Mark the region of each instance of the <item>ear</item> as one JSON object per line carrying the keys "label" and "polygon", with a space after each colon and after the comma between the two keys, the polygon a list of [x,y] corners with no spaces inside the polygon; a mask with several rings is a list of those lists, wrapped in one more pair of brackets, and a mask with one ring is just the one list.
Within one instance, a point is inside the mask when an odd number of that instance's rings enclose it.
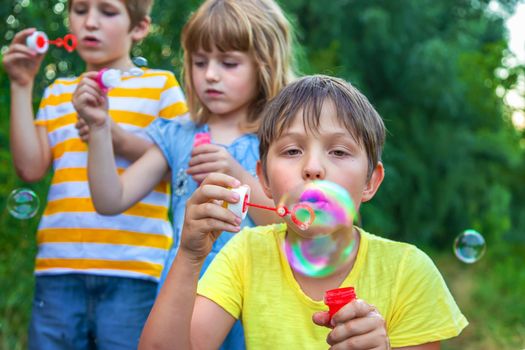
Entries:
{"label": "ear", "polygon": [[362,202],[366,202],[373,198],[373,197],[379,188],[384,178],[384,168],[382,162],[378,162],[374,170],[363,191]]}
{"label": "ear", "polygon": [[151,18],[149,16],[145,16],[142,20],[135,25],[131,30],[131,36],[134,43],[137,42],[141,41],[143,39],[148,35],[150,27],[151,22]]}
{"label": "ear", "polygon": [[273,197],[270,191],[268,181],[265,173],[262,167],[261,161],[259,160],[256,165],[256,171],[258,179],[264,192],[268,198],[273,199]]}

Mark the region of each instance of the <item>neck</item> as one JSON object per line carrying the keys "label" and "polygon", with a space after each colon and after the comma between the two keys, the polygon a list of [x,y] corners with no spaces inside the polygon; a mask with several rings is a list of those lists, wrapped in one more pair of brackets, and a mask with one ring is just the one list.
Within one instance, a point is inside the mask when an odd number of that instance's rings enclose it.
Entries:
{"label": "neck", "polygon": [[120,59],[109,62],[97,63],[87,63],[86,66],[86,71],[98,71],[104,68],[113,69],[117,69],[123,71],[127,71],[132,68],[134,67],[134,65],[131,60],[129,56],[125,56]]}

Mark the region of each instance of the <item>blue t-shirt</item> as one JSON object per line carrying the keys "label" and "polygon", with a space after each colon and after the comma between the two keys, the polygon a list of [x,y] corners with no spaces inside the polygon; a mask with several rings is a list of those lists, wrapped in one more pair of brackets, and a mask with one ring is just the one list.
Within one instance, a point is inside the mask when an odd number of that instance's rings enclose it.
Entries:
{"label": "blue t-shirt", "polygon": [[[174,239],[172,247],[169,252],[168,257],[160,281],[159,288],[163,284],[177,252],[180,242],[180,236],[183,223],[186,202],[199,185],[186,173],[190,159],[195,135],[204,132],[209,132],[208,124],[198,125],[187,116],[169,120],[159,118],[151,123],[146,130],[148,134],[164,154],[172,173],[172,205]],[[250,173],[255,176],[256,163],[259,159],[259,140],[255,134],[249,133],[238,138],[229,145],[223,145],[237,162]],[[219,251],[234,234],[223,232],[215,242],[210,253],[204,263],[201,276]],[[247,215],[240,226],[247,226],[251,227],[255,226],[254,221]]]}

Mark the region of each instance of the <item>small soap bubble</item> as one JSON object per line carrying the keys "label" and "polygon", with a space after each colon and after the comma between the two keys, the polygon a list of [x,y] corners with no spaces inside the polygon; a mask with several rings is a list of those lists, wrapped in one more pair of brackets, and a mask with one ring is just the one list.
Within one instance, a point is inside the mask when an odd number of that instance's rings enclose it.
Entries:
{"label": "small soap bubble", "polygon": [[353,222],[356,214],[352,199],[345,189],[334,183],[322,180],[316,180],[297,187],[281,198],[278,208],[282,209],[280,213],[285,213],[284,218],[288,226],[288,234],[284,244],[284,250],[291,266],[295,271],[311,277],[323,277],[334,273],[348,261],[355,245]]}
{"label": "small soap bubble", "polygon": [[137,56],[132,58],[132,62],[135,66],[140,67],[146,67],[148,66],[148,62],[146,58],[139,56]]}
{"label": "small soap bubble", "polygon": [[484,254],[486,250],[486,245],[484,237],[478,232],[469,228],[457,236],[454,242],[454,252],[457,258],[461,261],[465,263],[471,264],[476,262],[480,260]]}
{"label": "small soap bubble", "polygon": [[135,77],[141,76],[145,73],[144,72],[141,68],[136,67],[132,67],[134,68],[129,69],[128,73],[132,76],[137,76]]}
{"label": "small soap bubble", "polygon": [[20,188],[12,191],[9,196],[7,200],[7,207],[11,215],[16,218],[22,220],[31,218],[35,216],[39,208],[40,201],[38,197],[32,190],[25,188]]}

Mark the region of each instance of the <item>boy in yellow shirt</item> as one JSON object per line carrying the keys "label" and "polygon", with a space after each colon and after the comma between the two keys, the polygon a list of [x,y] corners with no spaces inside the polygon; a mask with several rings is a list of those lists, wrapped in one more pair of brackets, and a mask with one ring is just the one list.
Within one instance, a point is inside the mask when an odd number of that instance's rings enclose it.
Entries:
{"label": "boy in yellow shirt", "polygon": [[[439,349],[441,340],[457,336],[468,323],[457,306],[439,272],[427,255],[412,245],[380,238],[355,226],[345,230],[355,241],[355,248],[346,263],[335,273],[325,277],[315,278],[298,273],[291,268],[283,248],[285,242],[297,236],[296,229],[283,223],[246,229],[234,237],[215,259],[202,279],[198,282],[200,268],[218,233],[224,231],[239,232],[240,218],[222,206],[220,202],[237,203],[240,196],[228,189],[239,187],[239,181],[224,174],[210,174],[188,202],[179,253],[149,317],[141,338],[140,348],[214,349],[219,345],[236,319],[241,319],[245,330],[246,344],[248,349],[322,349],[330,345],[334,349],[401,349],[426,350]],[[381,157],[385,134],[384,122],[364,95],[343,80],[325,76],[309,76],[290,84],[266,107],[259,132],[260,144],[260,160],[257,173],[266,194],[278,204],[283,195],[300,185],[316,180],[328,180],[346,188],[358,211],[360,203],[371,200],[385,177]],[[346,305],[335,314],[331,320],[322,301],[326,290],[354,285],[359,299]]]}

